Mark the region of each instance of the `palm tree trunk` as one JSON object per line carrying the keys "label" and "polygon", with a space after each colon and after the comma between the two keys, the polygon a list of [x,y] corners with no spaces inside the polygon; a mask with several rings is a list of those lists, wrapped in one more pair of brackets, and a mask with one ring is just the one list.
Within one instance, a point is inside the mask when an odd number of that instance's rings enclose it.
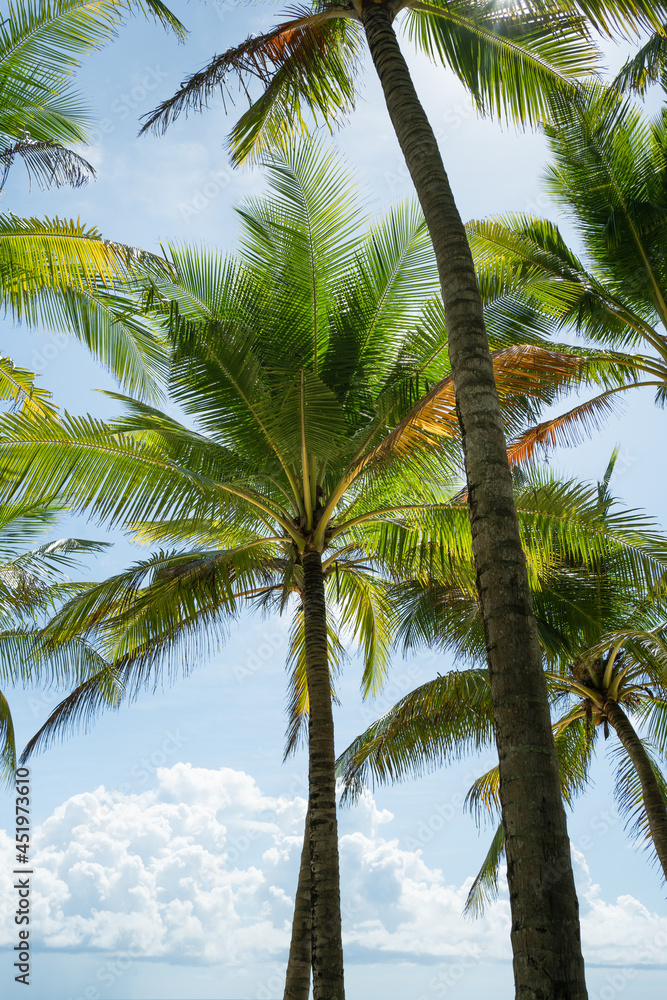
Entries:
{"label": "palm tree trunk", "polygon": [[604,712],[617,734],[633,765],[641,783],[643,798],[651,836],[666,879],[667,879],[667,807],[659,786],[649,757],[641,741],[624,711],[616,701],[609,700],[605,703]]}
{"label": "palm tree trunk", "polygon": [[310,882],[312,917],[312,964],[314,1000],[344,1000],[338,841],[335,790],[335,761],[333,720],[328,655],[325,597],[321,558],[319,551],[306,551],[303,556],[304,589],[303,593],[306,673],[309,701],[309,768]]}
{"label": "palm tree trunk", "polygon": [[295,901],[295,905],[284,995],[283,1000],[308,1000],[310,991],[311,947],[312,920],[311,915],[309,820],[308,812],[305,819],[304,836]]}
{"label": "palm tree trunk", "polygon": [[583,1000],[587,996],[581,950],[578,907],[541,657],[515,509],[501,415],[472,257],[433,132],[417,96],[394,32],[386,0],[362,0],[361,18],[392,122],[426,219],[436,255],[446,316],[450,357],[465,460],[477,581],[485,627],[500,768],[500,793],[507,844],[508,877],[512,915],[512,940],[517,1000]]}

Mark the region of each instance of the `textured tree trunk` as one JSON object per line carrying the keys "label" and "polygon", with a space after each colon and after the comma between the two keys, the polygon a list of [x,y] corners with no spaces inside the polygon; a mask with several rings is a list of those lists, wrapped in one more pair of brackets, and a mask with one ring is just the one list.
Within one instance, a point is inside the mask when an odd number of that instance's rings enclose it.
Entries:
{"label": "textured tree trunk", "polygon": [[426,218],[436,255],[446,315],[450,357],[465,460],[477,581],[484,620],[500,768],[500,792],[507,843],[508,878],[512,916],[512,942],[517,1000],[583,1000],[586,996],[577,899],[548,705],[547,692],[515,509],[501,416],[472,258],[433,132],[421,106],[396,39],[387,5],[362,0],[361,18],[392,122]]}
{"label": "textured tree trunk", "polygon": [[310,991],[311,949],[312,922],[311,915],[310,872],[309,816],[307,812],[305,823],[304,836],[295,901],[295,905],[284,995],[283,1000],[308,1000]]}
{"label": "textured tree trunk", "polygon": [[610,723],[616,732],[633,765],[641,783],[643,798],[651,835],[666,879],[667,879],[667,807],[659,786],[649,757],[626,714],[617,702],[610,700],[604,705],[604,710]]}
{"label": "textured tree trunk", "polygon": [[335,787],[335,761],[333,720],[327,646],[326,608],[321,556],[318,551],[306,551],[303,556],[304,589],[303,593],[306,672],[309,700],[309,767],[310,883],[312,915],[312,967],[314,1000],[344,1000],[338,844]]}

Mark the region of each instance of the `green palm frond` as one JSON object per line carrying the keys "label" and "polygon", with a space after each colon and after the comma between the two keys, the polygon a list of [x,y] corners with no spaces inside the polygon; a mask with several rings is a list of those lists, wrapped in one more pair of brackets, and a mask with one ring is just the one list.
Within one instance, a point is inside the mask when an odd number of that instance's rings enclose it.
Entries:
{"label": "green palm frond", "polygon": [[[614,763],[615,775],[614,795],[621,815],[626,820],[626,828],[631,838],[639,843],[651,856],[653,863],[659,863],[650,835],[647,816],[645,810],[641,783],[636,771],[620,743],[610,746],[609,753]],[[643,740],[644,747],[650,759],[652,768],[667,809],[667,778],[664,772],[664,760],[648,740]]]}
{"label": "green palm frond", "polygon": [[497,828],[486,856],[478,873],[475,877],[469,890],[463,913],[475,918],[483,915],[486,906],[497,898],[499,889],[498,880],[499,869],[505,852],[505,838],[504,827],[501,822]]}
{"label": "green palm frond", "polygon": [[[325,319],[331,287],[341,279],[359,252],[359,233],[368,219],[355,173],[332,149],[314,139],[311,143],[276,150],[262,161],[266,171],[268,194],[260,198],[248,199],[238,211],[242,221],[241,244],[243,257],[256,269],[275,279],[279,267],[281,278],[290,282],[290,291],[308,305],[310,323],[317,327]],[[324,299],[318,308],[318,298]]]}
{"label": "green palm frond", "polygon": [[59,739],[63,739],[70,733],[82,730],[87,731],[100,712],[105,709],[117,709],[125,697],[122,670],[107,665],[81,684],[58,705],[38,731],[28,742],[20,758],[21,763],[25,763],[34,753],[46,750]]}
{"label": "green palm frond", "polygon": [[336,559],[331,566],[329,578],[330,604],[340,606],[340,628],[343,635],[351,631],[355,643],[362,651],[364,666],[361,685],[363,695],[376,694],[381,690],[389,665],[389,658],[392,635],[393,616],[385,582],[359,566],[339,565]]}
{"label": "green palm frond", "polygon": [[[300,600],[292,618],[286,662],[288,678],[287,705],[286,709],[287,723],[283,761],[287,760],[302,744],[307,742],[307,731],[309,715],[309,701],[306,674],[304,625],[302,604]],[[334,681],[347,658],[347,653],[336,624],[329,615],[327,623],[327,649],[330,672],[331,693],[332,703],[338,704]]]}
{"label": "green palm frond", "polygon": [[84,57],[113,38],[118,28],[131,13],[138,12],[151,16],[183,37],[185,30],[179,21],[160,0],[92,0],[27,0],[19,3],[9,0],[6,17],[0,25],[0,136],[5,140],[29,138],[41,142],[85,142],[90,115],[69,87],[70,78]]}
{"label": "green palm frond", "polygon": [[598,278],[635,307],[640,316],[651,322],[658,318],[664,323],[667,319],[667,306],[665,302],[667,210],[664,191],[665,157],[660,135],[650,124],[639,109],[612,89],[592,85],[579,91],[575,99],[566,101],[557,96],[552,99],[551,122],[546,129],[554,160],[546,176],[551,195],[574,212],[588,253],[595,264]]}
{"label": "green palm frond", "polygon": [[[332,9],[333,19],[326,19],[331,14],[327,11],[309,16],[304,10],[303,27],[298,22],[288,22],[275,33],[273,38],[267,37],[259,60],[272,75],[264,75],[253,68],[246,71],[259,77],[265,84],[264,92],[239,119],[228,138],[234,164],[257,160],[283,143],[310,134],[314,125],[324,124],[331,130],[342,125],[355,106],[356,91],[355,80],[360,67],[362,39],[360,25]],[[227,64],[244,83],[244,67],[240,74],[233,61],[243,46],[227,52]]]}
{"label": "green palm frond", "polygon": [[164,376],[166,349],[164,339],[154,319],[145,315],[141,295],[126,283],[146,274],[169,274],[169,269],[164,259],[132,247],[104,240],[98,230],[78,222],[55,219],[24,219],[11,215],[0,216],[0,292],[6,308],[15,319],[33,326],[45,323],[55,329],[73,333],[86,343],[93,353],[128,387],[142,394],[159,395],[159,382]]}
{"label": "green palm frond", "polygon": [[9,705],[3,693],[0,690],[0,781],[9,784],[13,779],[17,764],[14,725]]}
{"label": "green palm frond", "polygon": [[493,737],[492,705],[487,671],[479,669],[451,673],[422,685],[397,703],[392,710],[371,726],[346,749],[337,762],[337,769],[345,784],[344,799],[354,799],[362,790],[364,783],[381,784],[425,773],[450,760],[456,760],[467,751],[487,746]]}
{"label": "green palm frond", "polygon": [[0,400],[12,402],[12,408],[28,417],[32,414],[43,415],[55,415],[57,409],[51,401],[52,397],[50,391],[35,386],[35,380],[38,376],[28,370],[16,367],[8,357],[0,357]]}
{"label": "green palm frond", "polygon": [[165,129],[183,112],[203,109],[214,94],[220,93],[223,99],[230,90],[229,76],[233,75],[245,92],[249,81],[257,78],[265,85],[265,93],[250,108],[235,127],[231,140],[234,159],[239,163],[251,154],[257,157],[282,144],[285,136],[292,139],[308,130],[303,114],[310,112],[315,119],[330,125],[341,122],[354,104],[354,78],[360,53],[360,26],[347,19],[342,7],[324,11],[313,11],[307,8],[295,8],[296,17],[259,36],[255,36],[217,56],[204,68],[187,79],[176,94],[148,115],[142,130]]}
{"label": "green palm frond", "polygon": [[599,65],[599,55],[587,32],[585,20],[559,3],[509,6],[501,9],[495,0],[485,3],[440,3],[436,1],[409,4],[409,33],[416,43],[431,59],[451,68],[470,92],[481,112],[494,114],[515,122],[525,123],[542,121],[548,114],[548,98],[551,92],[559,90],[571,95],[579,79],[596,71]]}
{"label": "green palm frond", "polygon": [[663,89],[667,89],[667,31],[664,24],[661,31],[656,31],[642,47],[632,57],[628,59],[615,78],[613,86],[622,91],[632,91],[644,98],[648,88],[653,84],[661,81]]}

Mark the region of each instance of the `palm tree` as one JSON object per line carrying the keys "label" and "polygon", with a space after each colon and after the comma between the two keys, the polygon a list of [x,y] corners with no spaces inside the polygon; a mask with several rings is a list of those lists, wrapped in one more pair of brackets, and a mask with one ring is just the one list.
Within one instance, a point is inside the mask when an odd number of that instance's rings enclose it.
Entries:
{"label": "palm tree", "polygon": [[88,590],[59,613],[52,636],[90,641],[106,663],[103,690],[92,679],[76,691],[30,745],[30,750],[106,703],[111,682],[121,694],[135,691],[183,640],[212,642],[244,603],[258,601],[294,612],[291,740],[295,740],[307,711],[309,766],[309,863],[311,879],[313,984],[316,1000],[343,996],[333,730],[330,671],[340,650],[334,614],[337,607],[342,628],[353,630],[365,653],[364,689],[372,690],[383,676],[390,640],[383,578],[408,562],[415,568],[456,560],[459,548],[470,549],[465,506],[449,503],[460,488],[458,444],[439,437],[429,422],[406,419],[421,391],[448,371],[444,324],[438,320],[437,275],[426,225],[415,206],[400,206],[360,238],[358,231],[361,207],[345,167],[322,151],[303,149],[274,158],[270,170],[273,199],[250,202],[240,214],[246,237],[236,260],[189,248],[171,249],[175,278],[152,277],[152,300],[168,325],[173,354],[168,391],[188,420],[188,426],[138,400],[122,396],[127,414],[110,426],[90,418],[6,417],[1,421],[0,452],[13,481],[13,496],[53,489],[74,507],[87,507],[107,522],[132,526],[140,539],[164,547],[131,570]]}
{"label": "palm tree", "polygon": [[[535,610],[556,720],[553,724],[564,797],[568,803],[585,788],[597,732],[613,727],[621,743],[617,757],[617,796],[639,833],[648,834],[666,876],[667,782],[651,749],[664,761],[667,752],[664,576],[667,565],[667,540],[634,514],[616,511],[606,488],[615,456],[598,491],[542,475],[521,476],[517,504],[531,568]],[[385,783],[421,773],[490,744],[493,734],[493,707],[487,670],[475,666],[441,675],[410,693],[352,743],[339,760],[349,798],[357,795],[365,781]],[[483,627],[475,594],[452,581],[416,582],[399,590],[400,636],[407,648],[430,641],[435,627],[441,646],[476,664],[484,659]],[[497,892],[497,871],[506,844],[501,820],[482,867],[471,888],[466,908],[480,912],[485,899]],[[468,793],[467,806],[479,816],[500,812],[497,766],[479,778]],[[639,738],[622,705],[643,721],[647,738]]]}
{"label": "palm tree", "polygon": [[601,383],[603,391],[561,415],[523,431],[510,443],[513,460],[530,460],[537,448],[578,442],[582,431],[593,429],[612,410],[615,399],[630,388],[655,387],[657,403],[663,404],[667,382],[667,347],[663,331],[667,325],[667,149],[662,116],[651,122],[632,102],[599,85],[581,90],[575,101],[552,100],[552,122],[546,129],[554,159],[546,174],[549,193],[575,220],[589,262],[585,262],[567,246],[557,227],[549,221],[518,215],[470,223],[468,230],[481,288],[487,302],[499,298],[534,311],[558,330],[570,328],[608,352],[596,351],[588,372]]}
{"label": "palm tree", "polygon": [[[104,240],[98,230],[74,220],[19,218],[10,213],[0,215],[0,297],[15,319],[32,326],[42,323],[78,335],[128,388],[150,395],[154,390],[164,352],[153,331],[140,317],[136,304],[122,284],[148,267],[165,267],[156,256],[125,245]],[[160,0],[93,0],[92,4],[81,0],[31,0],[17,4],[11,1],[0,27],[0,191],[14,162],[20,158],[41,187],[84,184],[95,173],[86,160],[63,144],[86,142],[91,114],[71,85],[71,78],[83,57],[112,38],[129,13],[137,11],[151,16],[183,37],[185,29]],[[34,376],[24,371],[23,384],[31,383],[34,397]],[[11,382],[2,371],[3,390],[7,391]]]}
{"label": "palm tree", "polygon": [[[667,703],[666,640],[664,621],[654,628],[637,629],[635,616],[632,626],[605,638],[573,664],[569,675],[550,675],[555,688],[576,699],[575,707],[556,724],[561,732],[578,719],[590,719],[595,726],[602,726],[606,739],[612,726],[632,767],[640,788],[646,825],[665,878],[667,879],[667,783],[652,759],[644,740],[639,737],[626,713],[648,717],[650,735],[659,739],[658,750],[663,758],[665,753],[665,707]],[[627,767],[620,788],[629,793]]]}
{"label": "palm tree", "polygon": [[[467,240],[431,126],[420,104],[392,24],[401,9],[413,39],[431,58],[452,68],[470,91],[480,109],[526,123],[542,118],[548,93],[557,90],[571,94],[577,77],[594,71],[596,59],[585,16],[601,31],[610,31],[618,24],[659,26],[664,2],[587,2],[529,2],[511,6],[494,2],[352,0],[336,3],[319,0],[308,11],[217,56],[148,117],[145,127],[166,127],[183,109],[204,107],[216,90],[226,91],[228,74],[242,82],[258,77],[265,90],[235,126],[230,142],[237,161],[273,145],[286,130],[303,128],[306,113],[335,126],[353,104],[361,41],[365,38],[382,87],[389,115],[420,201],[435,251],[447,321],[449,349],[463,442],[473,536],[495,708],[509,855],[517,997],[549,995],[554,982],[565,983],[563,996],[585,997],[576,897],[545,686],[513,498],[501,416],[484,325],[483,309]],[[564,872],[559,884],[545,887],[539,874],[548,864]],[[531,851],[521,850],[515,830],[531,841]]]}
{"label": "palm tree", "polygon": [[[627,817],[631,834],[644,841],[666,878],[667,779],[664,773],[665,744],[665,653],[664,608],[660,623],[652,628],[658,609],[640,604],[632,608],[625,630],[604,635],[594,647],[585,650],[572,662],[562,664],[558,673],[548,672],[549,687],[558,713],[553,726],[565,796],[568,803],[587,786],[589,765],[600,728],[607,740],[611,724],[620,743],[612,747],[616,777],[615,794],[622,814]],[[486,901],[495,897],[498,891],[498,872],[504,852],[504,829],[500,822],[486,856],[469,892],[465,910],[477,914],[483,911]],[[474,783],[467,796],[467,807],[480,818],[499,813],[497,769],[492,769]],[[640,735],[626,713],[628,709],[641,725],[645,735]],[[648,627],[638,630],[637,623],[642,621]],[[573,697],[577,699],[574,706],[566,702]]]}

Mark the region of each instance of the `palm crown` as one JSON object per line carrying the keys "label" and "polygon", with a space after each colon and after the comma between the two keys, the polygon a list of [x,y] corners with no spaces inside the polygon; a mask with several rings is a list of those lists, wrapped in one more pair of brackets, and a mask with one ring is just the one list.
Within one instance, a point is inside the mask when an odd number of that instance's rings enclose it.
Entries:
{"label": "palm crown", "polygon": [[[327,592],[339,602],[341,626],[351,628],[365,648],[367,690],[382,676],[389,642],[384,578],[409,562],[416,571],[455,558],[459,547],[469,550],[466,507],[449,503],[458,485],[458,443],[445,437],[437,448],[438,425],[411,415],[418,393],[448,372],[444,324],[433,299],[438,283],[428,233],[418,209],[403,205],[358,237],[360,207],[344,168],[324,152],[306,148],[274,158],[270,168],[274,199],[250,203],[241,212],[245,240],[236,259],[190,248],[172,248],[173,278],[153,276],[147,300],[167,324],[172,350],[168,391],[183,420],[126,397],[126,414],[109,426],[90,419],[4,417],[1,447],[16,493],[52,489],[78,507],[91,507],[102,519],[132,527],[142,540],[189,548],[160,552],[129,572],[90,589],[60,612],[51,630],[51,642],[93,638],[107,665],[78,689],[38,735],[37,743],[143,682],[180,641],[202,633],[206,643],[248,599],[285,604],[295,593],[293,738],[308,709],[311,794],[309,827],[313,874],[313,977],[342,968],[335,936],[321,934],[325,923],[340,927],[329,647],[338,647],[327,606]],[[452,508],[448,523],[439,515]]]}
{"label": "palm crown", "polygon": [[[534,605],[554,712],[554,727],[564,798],[569,802],[586,787],[597,732],[611,725],[619,737],[617,756],[617,792],[623,809],[637,821],[637,831],[647,835],[666,873],[667,786],[660,768],[666,749],[664,583],[667,554],[666,541],[646,519],[634,512],[620,511],[607,490],[615,455],[599,488],[564,482],[535,471],[517,476],[517,506],[530,568]],[[472,668],[454,670],[417,688],[356,739],[340,758],[339,766],[346,779],[347,795],[356,795],[365,779],[384,783],[420,773],[489,744],[493,738],[493,708],[487,671],[477,665],[484,658],[484,635],[475,593],[454,580],[433,578],[426,586],[418,581],[399,585],[393,599],[400,618],[396,636],[409,648],[434,641],[455,653],[460,663],[473,662]],[[468,908],[479,909],[486,895],[497,890],[497,870],[504,847],[502,823],[469,895]],[[466,803],[478,816],[499,811],[497,766],[476,781]],[[645,737],[637,737],[625,710],[643,722]]]}
{"label": "palm crown", "polygon": [[[657,26],[660,4],[594,3],[582,2],[576,6],[561,2],[508,4],[494,0],[426,3],[410,0],[386,4],[392,19],[403,13],[402,25],[411,41],[429,58],[454,72],[471,94],[480,111],[522,122],[539,122],[548,108],[547,97],[555,89],[571,93],[576,80],[597,70],[599,56],[591,37],[591,26],[608,33],[618,27]],[[315,121],[339,126],[354,105],[363,49],[362,2],[350,0],[344,3],[318,2],[293,11],[297,16],[216,56],[202,69],[188,78],[173,96],[149,114],[142,130],[166,127],[185,110],[202,110],[217,91],[224,98],[236,78],[245,91],[250,80],[259,80],[265,90],[236,124],[229,139],[234,159],[239,162],[249,156],[262,156],[288,135],[308,130],[308,111]]]}
{"label": "palm crown", "polygon": [[[580,91],[575,100],[552,99],[552,121],[546,130],[554,158],[545,177],[551,194],[576,220],[587,259],[583,260],[565,242],[558,228],[548,221],[525,216],[510,216],[470,223],[468,231],[481,288],[487,301],[521,303],[558,329],[573,329],[590,342],[607,348],[607,358],[597,349],[594,375],[604,391],[558,417],[522,432],[512,444],[516,458],[530,458],[537,446],[577,442],[582,429],[593,428],[613,407],[615,399],[631,387],[655,387],[657,402],[662,403],[667,383],[667,348],[663,331],[667,325],[667,202],[665,198],[667,170],[664,114],[652,121],[614,90],[592,85]],[[578,352],[585,366],[589,349],[572,348],[572,361]]]}

